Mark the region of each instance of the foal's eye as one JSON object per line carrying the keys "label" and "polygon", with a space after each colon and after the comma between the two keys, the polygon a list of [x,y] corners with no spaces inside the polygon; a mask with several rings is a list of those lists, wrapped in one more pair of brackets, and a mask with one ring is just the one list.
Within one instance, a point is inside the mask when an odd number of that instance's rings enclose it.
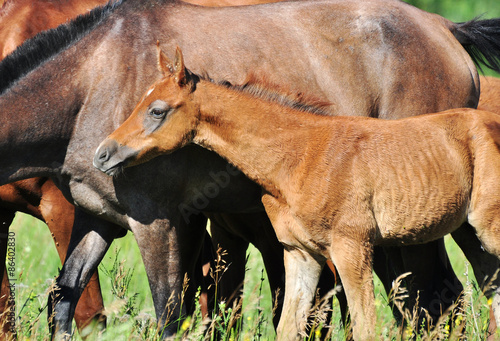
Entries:
{"label": "foal's eye", "polygon": [[149,113],[153,118],[158,119],[164,118],[167,112],[166,110],[157,108],[154,108],[150,110]]}

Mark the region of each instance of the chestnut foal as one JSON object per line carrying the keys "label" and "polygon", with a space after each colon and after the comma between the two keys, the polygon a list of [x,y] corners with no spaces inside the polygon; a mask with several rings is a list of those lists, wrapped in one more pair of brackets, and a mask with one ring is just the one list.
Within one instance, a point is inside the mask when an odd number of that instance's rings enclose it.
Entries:
{"label": "chestnut foal", "polygon": [[137,165],[162,154],[170,153],[190,143],[194,143],[220,154],[263,188],[262,200],[278,237],[285,249],[286,286],[284,307],[278,329],[278,339],[297,339],[306,327],[307,315],[313,299],[319,275],[327,259],[331,259],[337,268],[345,289],[352,318],[355,340],[374,339],[375,309],[373,292],[372,257],[374,246],[425,243],[441,237],[465,224],[472,224],[486,251],[500,258],[500,241],[497,237],[500,224],[496,197],[500,191],[500,117],[492,113],[468,109],[455,109],[443,113],[390,121],[359,117],[338,117],[322,116],[320,109],[248,84],[241,87],[220,85],[204,80],[185,69],[182,54],[178,48],[174,64],[159,50],[159,64],[164,76],[149,89],[125,123],[100,144],[93,163],[110,175],[115,175],[125,167]]}

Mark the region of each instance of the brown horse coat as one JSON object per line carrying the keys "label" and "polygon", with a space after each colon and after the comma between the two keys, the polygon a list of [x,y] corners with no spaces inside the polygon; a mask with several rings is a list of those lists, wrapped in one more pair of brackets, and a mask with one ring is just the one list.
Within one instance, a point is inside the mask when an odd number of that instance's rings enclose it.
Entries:
{"label": "brown horse coat", "polygon": [[38,33],[42,31],[54,28],[79,15],[85,13],[98,6],[105,4],[109,0],[38,0],[34,1],[30,0],[6,0],[0,8],[0,59],[2,59],[16,49],[20,43],[34,36]]}
{"label": "brown horse coat", "polygon": [[468,223],[474,228],[485,249],[500,259],[500,245],[497,197],[500,192],[500,115],[471,109],[455,109],[443,113],[390,121],[356,117],[330,117],[314,115],[307,111],[318,112],[304,104],[302,112],[292,108],[300,105],[259,91],[257,96],[202,80],[185,69],[179,49],[175,62],[171,64],[162,53],[159,62],[165,76],[148,90],[125,123],[102,142],[95,154],[94,163],[99,169],[115,175],[116,166],[125,167],[140,164],[162,154],[168,154],[192,142],[216,152],[236,166],[263,188],[262,200],[278,237],[285,249],[286,284],[284,308],[278,329],[278,339],[295,340],[304,330],[319,275],[327,259],[331,259],[339,271],[346,293],[351,313],[355,339],[362,340],[374,338],[375,314],[372,267],[374,246],[419,244],[438,239]]}
{"label": "brown horse coat", "polygon": [[479,101],[478,105],[478,109],[488,111],[494,112],[500,115],[500,79],[495,77],[488,77],[480,76],[481,92]]}

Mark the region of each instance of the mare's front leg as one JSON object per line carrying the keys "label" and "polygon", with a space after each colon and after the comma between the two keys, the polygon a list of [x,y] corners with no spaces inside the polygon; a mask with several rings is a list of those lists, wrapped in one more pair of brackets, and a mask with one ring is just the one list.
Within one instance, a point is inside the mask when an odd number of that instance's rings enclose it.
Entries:
{"label": "mare's front leg", "polygon": [[56,281],[56,288],[49,294],[48,315],[53,339],[69,339],[71,332],[71,326],[76,306],[82,292],[104,256],[113,240],[121,233],[125,231],[118,226],[90,215],[76,208],[74,225],[68,250],[66,260]]}
{"label": "mare's front leg", "polygon": [[[40,201],[39,210],[51,233],[59,256],[62,264],[64,264],[71,237],[71,233],[73,228],[75,212],[75,207],[66,200],[61,192],[55,185],[53,181],[47,179],[41,187],[42,194]],[[88,284],[85,288],[79,300],[76,308],[74,317],[77,327],[80,332],[93,321],[98,325],[94,326],[104,330],[106,319],[102,312],[104,307],[97,270],[92,276]]]}
{"label": "mare's front leg", "polygon": [[238,232],[238,227],[246,227],[244,222],[240,225],[235,221],[231,215],[221,214],[207,214],[210,220],[210,228],[213,242],[215,249],[220,248],[224,255],[222,259],[224,267],[220,274],[211,273],[215,281],[217,297],[214,298],[218,301],[226,301],[230,306],[241,297],[245,274],[246,260],[246,252],[249,245],[249,241],[242,238]]}
{"label": "mare's front leg", "polygon": [[276,304],[273,319],[276,328],[281,314],[284,294],[285,274],[283,260],[283,247],[278,240],[271,224],[265,212],[257,213],[235,214],[220,214],[210,215],[212,236],[215,246],[220,245],[223,249],[228,251],[225,258],[228,262],[227,270],[220,280],[222,298],[239,298],[245,275],[246,257],[246,251],[250,241],[261,253],[273,297],[272,301]]}
{"label": "mare's front leg", "polygon": [[197,261],[201,251],[206,231],[206,218],[201,215],[194,217],[190,217],[189,221],[184,221],[179,215],[175,215],[174,219],[170,220],[164,219],[157,219],[146,225],[131,220],[130,225],[139,247],[149,282],[158,323],[162,329],[161,333],[164,338],[173,335],[177,332],[179,324],[186,317],[186,313],[193,311],[194,303],[193,299],[199,283],[194,282],[199,276],[194,272],[202,269],[196,269]]}

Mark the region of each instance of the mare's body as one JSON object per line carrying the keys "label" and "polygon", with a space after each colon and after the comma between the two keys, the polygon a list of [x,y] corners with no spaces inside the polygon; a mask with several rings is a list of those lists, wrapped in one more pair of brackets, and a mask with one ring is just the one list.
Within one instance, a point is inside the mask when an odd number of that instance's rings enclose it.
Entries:
{"label": "mare's body", "polygon": [[[212,78],[241,83],[250,73],[267,74],[272,82],[294,84],[298,91],[311,91],[348,114],[390,118],[476,104],[478,95],[478,78],[473,62],[451,32],[465,32],[466,28],[397,1],[333,1],[291,2],[234,8],[206,8],[173,2],[129,0],[103,15],[93,13],[94,20],[81,19],[71,27],[88,27],[69,34],[64,32],[70,26],[51,33],[64,36],[68,44],[52,54],[41,48],[48,56],[46,62],[19,74],[20,62],[30,58],[9,56],[0,66],[3,77],[0,86],[0,116],[5,124],[0,129],[0,151],[4,159],[0,171],[0,184],[32,176],[53,176],[66,197],[84,210],[76,210],[81,223],[73,234],[67,258],[58,282],[63,299],[56,307],[55,327],[61,333],[69,330],[75,300],[112,240],[120,231],[114,223],[132,231],[138,243],[148,274],[156,311],[161,324],[165,321],[164,309],[170,297],[178,303],[184,273],[193,278],[195,264],[205,231],[199,213],[203,211],[221,213],[258,213],[264,220],[259,187],[240,174],[231,175],[229,186],[219,186],[218,196],[206,196],[201,202],[199,193],[214,184],[213,174],[228,173],[226,161],[196,146],[157,160],[148,165],[128,170],[125,176],[112,180],[95,170],[89,162],[99,142],[125,119],[144,89],[157,79],[154,44],[158,39],[167,45],[182,45],[187,59],[195,72],[206,71]],[[184,313],[186,305],[174,304],[172,319]],[[280,260],[282,249],[272,250]],[[166,334],[176,331],[176,326],[169,326]],[[16,120],[8,120],[9,115],[15,115]]]}
{"label": "mare's body", "polygon": [[104,141],[96,152],[94,163],[99,169],[115,175],[118,168],[140,164],[160,155],[172,153],[189,144],[193,143],[213,151],[225,158],[263,188],[262,201],[279,240],[283,244],[286,274],[285,302],[277,333],[280,340],[295,340],[306,331],[307,318],[320,274],[327,260],[331,259],[338,270],[347,295],[355,340],[370,340],[375,338],[375,303],[373,289],[373,255],[375,246],[394,246],[420,244],[439,239],[464,225],[473,227],[487,252],[500,259],[500,249],[498,196],[500,192],[500,115],[469,109],[453,109],[444,113],[390,121],[359,117],[328,117],[319,109],[309,107],[247,85],[237,90],[202,79],[186,70],[180,53],[173,64],[160,53],[160,65],[165,76],[148,90],[127,121]]}
{"label": "mare's body", "polygon": [[[67,201],[49,178],[32,178],[8,184],[0,187],[0,219],[5,236],[17,210],[31,215],[47,223],[55,241],[60,259],[64,262],[73,224],[74,206]],[[4,3],[0,3],[0,60],[9,54],[26,40],[43,31],[54,28],[74,18],[78,15],[86,13],[97,6],[106,4],[109,0],[10,0]],[[75,320],[78,328],[82,328],[94,317],[100,317],[103,306],[97,271],[92,277],[87,288],[82,294],[75,312]],[[243,0],[189,0],[190,3],[206,6],[230,6],[273,1]],[[9,296],[8,278],[5,270],[4,261],[0,265],[0,273],[3,273],[0,297],[0,313],[2,312]],[[5,324],[3,332],[8,333],[11,324]]]}

